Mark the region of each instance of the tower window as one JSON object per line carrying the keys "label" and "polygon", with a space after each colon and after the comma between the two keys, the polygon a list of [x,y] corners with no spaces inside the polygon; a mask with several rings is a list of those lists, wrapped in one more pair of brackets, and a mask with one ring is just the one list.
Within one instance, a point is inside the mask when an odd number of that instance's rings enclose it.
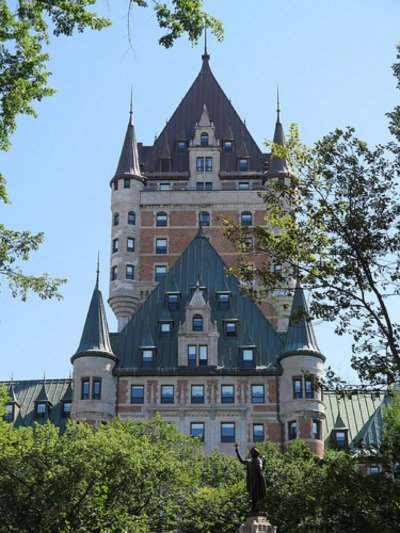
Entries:
{"label": "tower window", "polygon": [[265,400],[264,385],[252,385],[251,388],[251,402],[254,404],[260,404],[265,403]]}
{"label": "tower window", "polygon": [[242,363],[244,368],[253,368],[254,366],[254,349],[252,348],[246,348],[242,349]]}
{"label": "tower window", "polygon": [[204,157],[197,157],[196,160],[196,171],[199,172],[203,172],[204,170]]}
{"label": "tower window", "polygon": [[205,431],[204,422],[191,422],[190,429],[190,433],[191,437],[195,438],[199,438],[201,442],[204,442],[205,435]]}
{"label": "tower window", "polygon": [[208,212],[204,211],[202,211],[199,215],[199,225],[202,226],[209,226],[210,224],[210,215]]}
{"label": "tower window", "polygon": [[321,440],[321,421],[316,419],[314,419],[312,425],[312,438],[314,439]]}
{"label": "tower window", "polygon": [[143,404],[144,402],[144,386],[142,385],[131,385],[131,404]]}
{"label": "tower window", "polygon": [[128,224],[133,225],[135,225],[136,221],[136,217],[134,212],[130,211],[128,214]]}
{"label": "tower window", "polygon": [[155,268],[155,281],[158,282],[162,280],[166,275],[167,271],[167,266],[165,265],[156,265]]}
{"label": "tower window", "polygon": [[119,225],[119,213],[117,212],[118,213],[114,213],[113,220],[114,227],[115,226]]}
{"label": "tower window", "polygon": [[192,330],[195,331],[203,331],[203,317],[200,315],[197,314],[193,316],[192,323]]}
{"label": "tower window", "polygon": [[81,399],[84,400],[89,399],[90,395],[90,381],[88,378],[84,378],[81,382]]}
{"label": "tower window", "polygon": [[114,191],[118,190],[118,180],[116,179],[113,183],[113,187]]}
{"label": "tower window", "polygon": [[201,146],[208,146],[209,142],[209,137],[208,133],[204,132],[202,132],[200,138],[200,142]]}
{"label": "tower window", "polygon": [[288,423],[288,440],[293,440],[297,438],[298,437],[298,433],[297,422],[295,421],[291,421],[289,422]]}
{"label": "tower window", "polygon": [[222,385],[221,388],[221,403],[226,403],[233,404],[234,402],[234,385]]}
{"label": "tower window", "polygon": [[126,189],[130,188],[130,178],[124,178],[124,188]]}
{"label": "tower window", "polygon": [[199,348],[199,366],[207,366],[208,362],[208,346],[206,345],[200,345]]}
{"label": "tower window", "polygon": [[203,404],[204,402],[204,385],[192,385],[191,388],[191,403],[194,404]]}
{"label": "tower window", "polygon": [[313,399],[314,397],[314,386],[312,378],[308,377],[304,379],[304,388],[305,398],[308,399]]}
{"label": "tower window", "polygon": [[160,227],[164,227],[167,226],[167,220],[168,222],[167,215],[165,212],[158,212],[156,216],[156,226]]}
{"label": "tower window", "polygon": [[126,265],[126,279],[130,280],[134,280],[134,265]]}
{"label": "tower window", "polygon": [[251,213],[249,212],[242,212],[240,217],[241,223],[242,225],[247,226],[252,226],[253,222],[253,218]]}
{"label": "tower window", "polygon": [[167,252],[167,239],[163,238],[157,238],[156,241],[156,254],[166,254]]}
{"label": "tower window", "polygon": [[231,422],[222,422],[221,425],[221,442],[235,442],[235,423]]}
{"label": "tower window", "polygon": [[117,266],[112,266],[114,267],[111,267],[110,277],[111,281],[113,281],[117,279]]}
{"label": "tower window", "polygon": [[170,404],[174,403],[174,386],[172,385],[162,385],[161,388],[161,403],[166,404]]}
{"label": "tower window", "polygon": [[264,425],[262,424],[253,424],[253,442],[263,442],[265,437],[264,436]]}
{"label": "tower window", "polygon": [[248,159],[242,158],[240,158],[239,161],[239,170],[242,171],[248,171],[249,169],[249,163]]}
{"label": "tower window", "polygon": [[95,378],[97,379],[93,379],[92,388],[92,399],[100,400],[101,398],[101,379]]}
{"label": "tower window", "polygon": [[292,379],[293,391],[293,398],[296,399],[300,399],[303,397],[302,384],[302,378],[300,377],[295,377]]}
{"label": "tower window", "polygon": [[206,172],[212,172],[213,165],[212,162],[212,157],[205,157],[205,168]]}
{"label": "tower window", "polygon": [[113,239],[112,244],[112,253],[114,253],[118,252],[118,238],[114,238],[116,239]]}
{"label": "tower window", "polygon": [[127,251],[130,252],[134,252],[135,250],[135,239],[133,238],[128,237],[127,240]]}

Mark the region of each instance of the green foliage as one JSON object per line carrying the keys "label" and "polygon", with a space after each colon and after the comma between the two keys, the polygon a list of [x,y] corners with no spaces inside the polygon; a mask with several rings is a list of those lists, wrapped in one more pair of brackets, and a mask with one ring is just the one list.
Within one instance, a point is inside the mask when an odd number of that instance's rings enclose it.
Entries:
{"label": "green foliage", "polygon": [[[400,146],[396,142],[370,149],[365,142],[356,137],[353,129],[337,130],[325,136],[312,149],[300,144],[297,128],[292,126],[286,146],[273,146],[272,157],[284,158],[290,163],[291,173],[285,180],[269,179],[264,197],[267,213],[264,227],[245,228],[225,222],[227,237],[236,242],[239,256],[239,267],[232,270],[253,293],[254,279],[271,298],[277,289],[290,290],[290,279],[297,278],[311,295],[310,316],[329,321],[337,321],[336,334],[349,333],[353,338],[352,365],[363,379],[377,383],[392,383],[399,379],[400,367],[400,324],[392,312],[398,306],[400,291]],[[246,250],[243,244],[250,234],[256,243],[254,251]],[[392,129],[400,124],[398,110],[392,116]],[[272,267],[277,264],[284,266],[278,273]],[[257,268],[253,263],[255,254],[263,258],[257,258]],[[399,76],[400,68],[397,64],[394,72]]]}

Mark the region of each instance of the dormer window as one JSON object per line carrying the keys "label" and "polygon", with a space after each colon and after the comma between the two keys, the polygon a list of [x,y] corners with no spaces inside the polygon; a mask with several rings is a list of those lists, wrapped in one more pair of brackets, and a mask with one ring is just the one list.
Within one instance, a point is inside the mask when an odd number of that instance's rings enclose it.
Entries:
{"label": "dormer window", "polygon": [[185,153],[186,149],[186,142],[184,141],[177,141],[176,146],[178,154],[179,153]]}
{"label": "dormer window", "polygon": [[203,331],[203,318],[201,315],[197,314],[193,316],[192,323],[192,330],[195,331]]}
{"label": "dormer window", "polygon": [[237,320],[228,320],[224,322],[224,330],[225,336],[230,337],[236,337],[237,335],[238,324]]}
{"label": "dormer window", "polygon": [[200,136],[200,142],[201,146],[208,146],[209,144],[209,137],[208,133],[204,132],[202,132]]}
{"label": "dormer window", "polygon": [[142,363],[143,367],[148,368],[152,366],[153,364],[155,348],[143,348],[142,351]]}
{"label": "dormer window", "polygon": [[168,309],[174,311],[178,309],[179,307],[179,293],[172,293],[172,292],[166,294],[166,298]]}
{"label": "dormer window", "polygon": [[239,170],[242,171],[248,171],[249,169],[249,160],[246,158],[240,158],[239,161]]}
{"label": "dormer window", "polygon": [[227,141],[224,141],[224,151],[228,153],[231,153],[233,150],[233,141],[229,140],[225,140]]}
{"label": "dormer window", "polygon": [[219,309],[223,311],[227,310],[229,308],[230,300],[230,293],[228,292],[218,292],[217,295],[217,300]]}
{"label": "dormer window", "polygon": [[346,429],[341,429],[335,430],[335,428],[332,432],[331,437],[332,447],[342,449],[344,449],[348,447],[348,430]]}
{"label": "dormer window", "polygon": [[4,420],[7,422],[12,422],[14,421],[15,411],[15,407],[14,403],[7,403],[6,402],[5,407],[6,412],[4,416]]}
{"label": "dormer window", "polygon": [[171,337],[172,329],[172,323],[169,321],[162,321],[160,322],[159,323],[159,334],[161,338],[169,338]]}
{"label": "dormer window", "polygon": [[252,346],[251,348],[242,348],[242,366],[245,368],[252,368],[254,367],[255,359],[255,350]]}
{"label": "dormer window", "polygon": [[66,418],[70,417],[71,409],[71,402],[63,402],[62,407],[62,415],[65,419]]}
{"label": "dormer window", "polygon": [[46,415],[46,409],[47,405],[46,402],[37,402],[35,408],[35,417],[38,418],[44,418]]}

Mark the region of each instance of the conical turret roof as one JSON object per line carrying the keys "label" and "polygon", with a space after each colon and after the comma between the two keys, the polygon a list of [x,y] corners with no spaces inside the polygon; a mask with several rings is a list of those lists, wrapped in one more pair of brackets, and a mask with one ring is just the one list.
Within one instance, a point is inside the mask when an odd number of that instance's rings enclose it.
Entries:
{"label": "conical turret roof", "polygon": [[320,351],[318,347],[313,328],[308,316],[307,306],[304,295],[304,292],[299,283],[298,283],[295,289],[290,316],[286,342],[284,347],[280,354],[280,359],[288,356],[297,355],[310,355],[318,357],[325,360],[325,358]]}
{"label": "conical turret roof", "polygon": [[135,130],[133,122],[133,112],[131,107],[130,113],[130,117],[122,149],[117,168],[115,173],[114,178],[133,177],[143,181],[146,179],[142,174],[140,165]]}
{"label": "conical turret roof", "polygon": [[72,357],[71,362],[78,356],[83,355],[101,355],[115,358],[111,347],[107,320],[101,292],[99,289],[99,281],[97,272],[96,286],[93,293],[79,345],[76,354]]}
{"label": "conical turret roof", "polygon": [[[290,176],[290,170],[288,162],[285,158],[274,157],[273,158],[271,154],[268,170],[264,177],[264,180],[275,178],[286,177]],[[279,97],[277,100],[277,115],[274,134],[273,141],[274,145],[284,146],[286,142],[284,130],[280,118]]]}

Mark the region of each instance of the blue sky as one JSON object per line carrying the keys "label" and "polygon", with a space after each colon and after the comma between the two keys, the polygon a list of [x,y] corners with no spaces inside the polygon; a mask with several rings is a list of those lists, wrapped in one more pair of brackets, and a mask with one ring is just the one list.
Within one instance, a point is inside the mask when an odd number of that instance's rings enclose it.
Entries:
{"label": "blue sky", "polygon": [[[128,42],[127,1],[100,2],[98,9],[111,17],[114,26],[101,32],[89,32],[69,38],[55,38],[50,47],[51,86],[58,90],[56,95],[36,105],[39,118],[20,117],[11,152],[0,154],[0,167],[7,177],[12,206],[0,205],[1,221],[11,228],[45,232],[46,241],[25,267],[31,273],[47,272],[54,276],[69,278],[61,301],[42,301],[32,294],[25,303],[13,299],[3,281],[0,296],[0,379],[21,379],[68,376],[71,370],[70,357],[76,351],[95,281],[97,254],[100,250],[101,286],[105,301],[108,295],[110,236],[110,198],[109,181],[115,171],[128,119],[130,91],[133,86],[135,123],[138,139],[148,145],[160,131],[195,78],[201,66],[202,43],[193,48],[184,38],[168,51],[156,44],[160,33],[152,11],[135,8],[131,22],[132,50]],[[400,101],[391,67],[395,59],[395,43],[400,40],[400,3],[396,0],[373,1],[369,0],[288,0],[284,2],[277,0],[210,0],[205,2],[207,9],[222,20],[225,30],[225,41],[221,44],[209,37],[210,64],[214,74],[259,145],[274,132],[276,87],[279,83],[282,117],[286,129],[291,122],[298,122],[303,141],[310,143],[337,127],[354,126],[360,137],[372,144],[388,141],[386,112]],[[321,348],[333,368],[343,377],[352,379],[349,361],[350,341],[333,336],[332,326],[315,323],[315,331]],[[110,331],[116,329],[115,320],[108,309]]]}

